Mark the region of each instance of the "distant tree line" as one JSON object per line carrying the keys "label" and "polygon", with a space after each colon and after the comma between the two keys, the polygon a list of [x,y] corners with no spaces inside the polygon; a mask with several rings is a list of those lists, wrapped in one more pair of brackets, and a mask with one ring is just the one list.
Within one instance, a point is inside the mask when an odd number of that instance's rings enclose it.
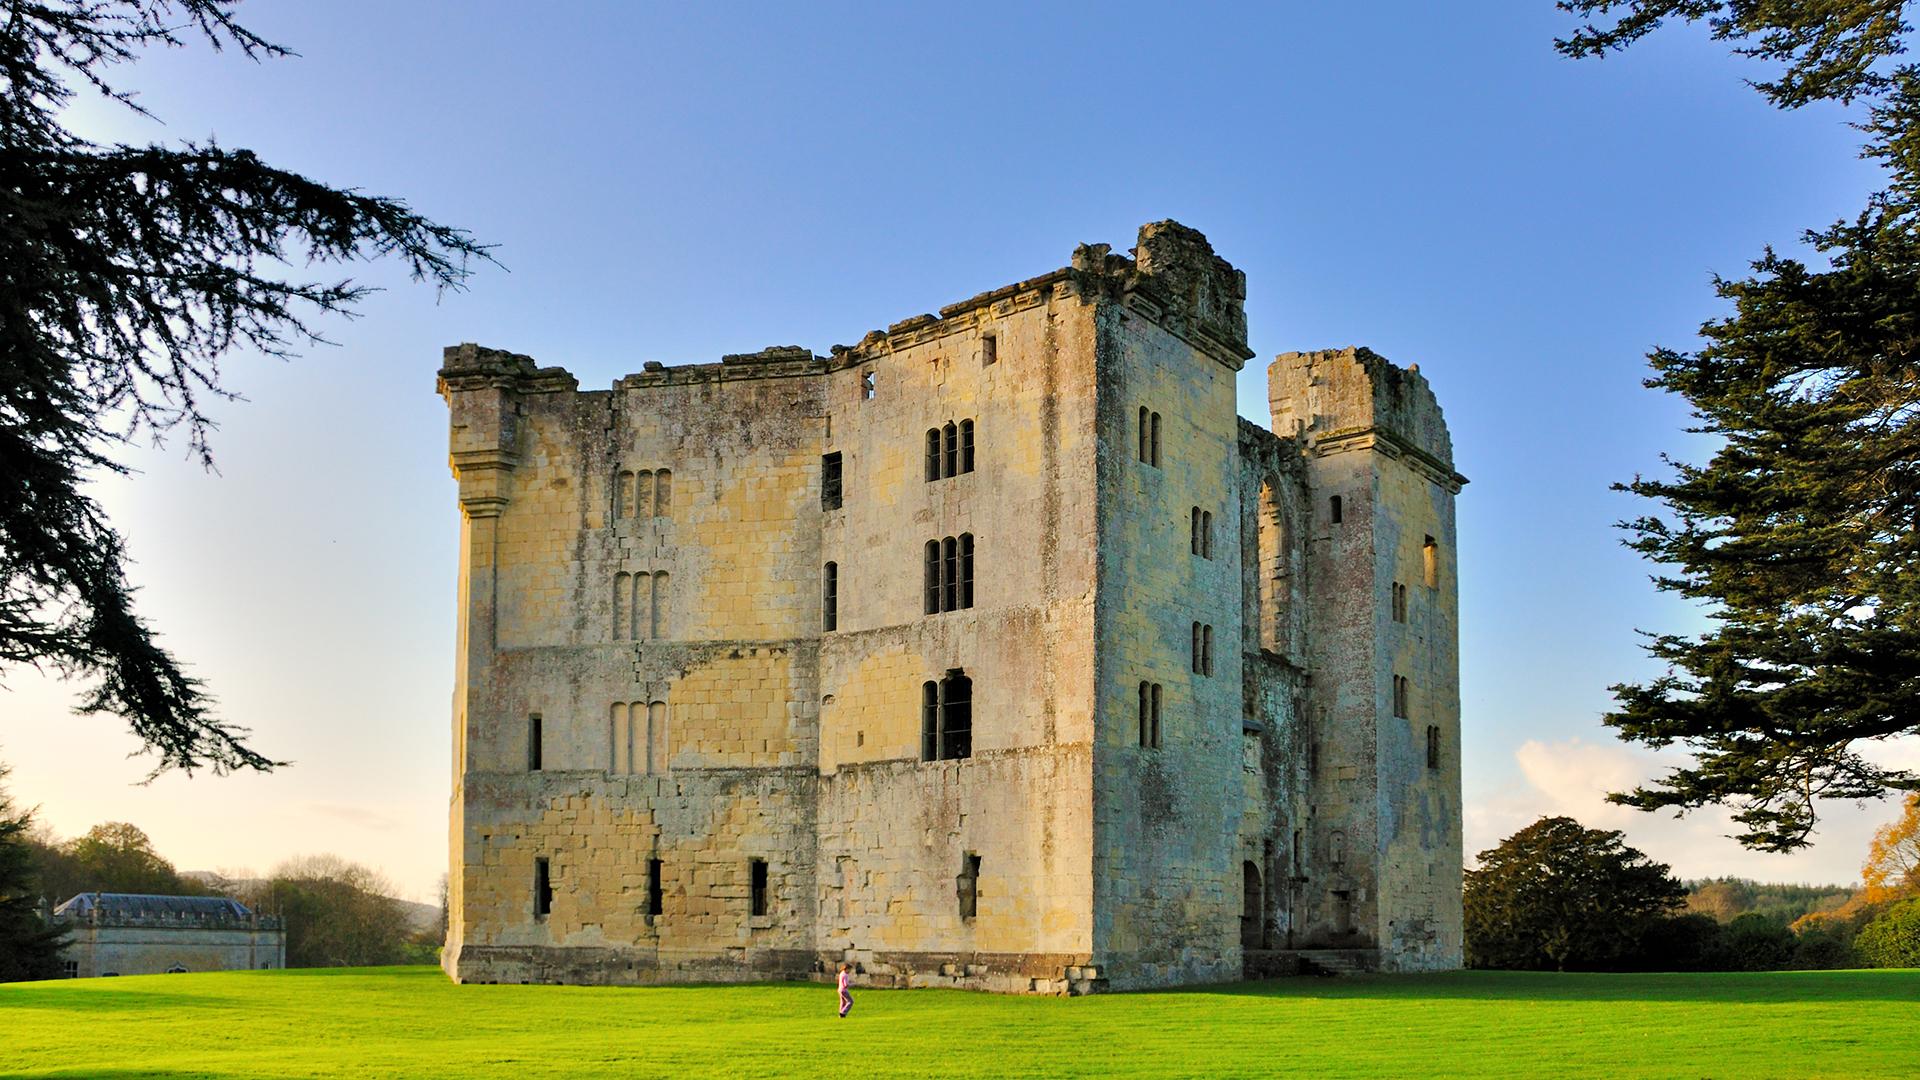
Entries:
{"label": "distant tree line", "polygon": [[1867,967],[1920,967],[1920,794],[1907,797],[1900,818],[1879,830],[1870,849],[1861,888],[1775,885],[1725,878],[1682,884],[1661,864],[1625,844],[1621,832],[1585,828],[1569,817],[1545,817],[1479,855],[1480,866],[1466,873],[1465,918],[1467,963],[1472,967],[1547,970],[1743,971]]}
{"label": "distant tree line", "polygon": [[124,821],[99,824],[82,836],[63,841],[33,822],[31,813],[13,808],[0,788],[0,982],[58,976],[61,929],[45,920],[46,909],[83,892],[233,897],[257,912],[282,917],[286,928],[288,967],[368,966],[432,962],[445,934],[444,901],[439,925],[416,931],[404,905],[390,895],[394,886],[377,872],[333,855],[308,856],[283,862],[265,877],[182,874],[155,850],[146,832]]}

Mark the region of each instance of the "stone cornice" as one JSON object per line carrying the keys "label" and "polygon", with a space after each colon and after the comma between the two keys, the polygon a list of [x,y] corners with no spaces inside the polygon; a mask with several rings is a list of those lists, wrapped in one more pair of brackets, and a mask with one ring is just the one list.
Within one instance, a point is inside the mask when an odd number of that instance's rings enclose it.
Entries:
{"label": "stone cornice", "polygon": [[1368,427],[1342,430],[1312,437],[1310,442],[1311,452],[1318,456],[1327,456],[1356,450],[1373,449],[1390,458],[1403,460],[1434,482],[1457,494],[1461,488],[1469,482],[1468,478],[1454,470],[1451,464],[1435,456],[1387,428]]}

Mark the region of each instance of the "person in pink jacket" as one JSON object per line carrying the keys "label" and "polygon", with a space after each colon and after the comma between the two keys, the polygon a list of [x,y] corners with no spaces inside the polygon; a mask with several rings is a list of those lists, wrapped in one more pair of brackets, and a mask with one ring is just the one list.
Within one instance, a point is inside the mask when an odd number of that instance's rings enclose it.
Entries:
{"label": "person in pink jacket", "polygon": [[837,980],[839,999],[839,1018],[846,1018],[853,1005],[850,989],[851,970],[849,964],[843,962],[839,968]]}

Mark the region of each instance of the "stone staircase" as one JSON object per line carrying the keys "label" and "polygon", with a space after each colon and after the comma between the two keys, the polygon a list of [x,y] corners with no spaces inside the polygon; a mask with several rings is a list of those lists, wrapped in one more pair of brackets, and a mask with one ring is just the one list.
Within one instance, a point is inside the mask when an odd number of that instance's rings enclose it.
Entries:
{"label": "stone staircase", "polygon": [[1351,975],[1376,971],[1379,966],[1379,955],[1376,949],[1312,949],[1295,951],[1300,963],[1302,974],[1325,975]]}

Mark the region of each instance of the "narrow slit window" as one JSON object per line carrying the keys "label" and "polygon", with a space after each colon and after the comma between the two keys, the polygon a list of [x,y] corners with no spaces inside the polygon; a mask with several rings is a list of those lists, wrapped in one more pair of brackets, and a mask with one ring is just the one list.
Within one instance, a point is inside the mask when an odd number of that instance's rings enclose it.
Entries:
{"label": "narrow slit window", "polygon": [[750,891],[750,914],[754,917],[766,917],[769,911],[769,884],[768,863],[763,859],[749,859]]}
{"label": "narrow slit window", "polygon": [[1138,460],[1142,463],[1149,463],[1150,435],[1149,409],[1142,405],[1139,410],[1138,445]]}
{"label": "narrow slit window", "polygon": [[1157,412],[1152,412],[1150,419],[1151,436],[1150,441],[1150,464],[1157,468],[1161,466],[1161,415]]}
{"label": "narrow slit window", "polygon": [[1438,562],[1437,545],[1435,539],[1430,535],[1424,537],[1423,548],[1423,562],[1425,585],[1430,588],[1436,588],[1438,584]]}
{"label": "narrow slit window", "polygon": [[837,563],[829,561],[823,566],[822,629],[827,632],[835,631],[837,627]]}
{"label": "narrow slit window", "polygon": [[932,681],[923,682],[922,709],[922,750],[921,757],[923,761],[936,761],[939,756],[939,685]]}
{"label": "narrow slit window", "polygon": [[822,455],[821,506],[823,510],[839,509],[842,505],[843,497],[843,484],[842,455],[838,451]]}
{"label": "narrow slit window", "polygon": [[1162,688],[1160,684],[1154,683],[1150,685],[1151,745],[1157,749],[1161,744]]}
{"label": "narrow slit window", "polygon": [[942,477],[952,477],[958,473],[958,430],[955,424],[950,421],[942,428],[943,444]]}
{"label": "narrow slit window", "polygon": [[1144,747],[1150,745],[1149,738],[1149,684],[1143,681],[1139,685],[1139,744]]}
{"label": "narrow slit window", "polygon": [[643,914],[651,916],[659,916],[663,914],[663,863],[661,859],[652,858],[647,861],[647,888],[645,905]]}
{"label": "narrow slit window", "polygon": [[534,713],[529,716],[528,725],[527,756],[527,769],[531,772],[543,770],[543,722],[540,714]]}
{"label": "narrow slit window", "polygon": [[1209,625],[1202,625],[1201,674],[1211,677],[1214,673],[1213,654],[1213,627]]}
{"label": "narrow slit window", "polygon": [[959,427],[960,437],[959,472],[964,474],[974,472],[974,421],[970,419],[961,420]]}
{"label": "narrow slit window", "polygon": [[933,614],[941,611],[941,566],[940,543],[936,540],[929,540],[925,546],[924,588],[925,594],[925,614]]}
{"label": "narrow slit window", "polygon": [[1201,510],[1197,507],[1192,507],[1190,514],[1190,553],[1195,556],[1201,555]]}
{"label": "narrow slit window", "polygon": [[1409,714],[1409,682],[1407,678],[1399,675],[1394,675],[1392,685],[1392,708],[1393,716],[1397,718],[1406,718]]}
{"label": "narrow slit window", "polygon": [[969,609],[973,608],[974,570],[974,537],[968,533],[960,536],[960,560],[959,609]]}
{"label": "narrow slit window", "polygon": [[993,366],[997,361],[997,337],[992,334],[987,334],[982,337],[981,351],[982,355],[982,366]]}
{"label": "narrow slit window", "polygon": [[925,471],[925,481],[932,482],[941,479],[941,463],[942,459],[941,434],[939,428],[930,428],[926,434]]}
{"label": "narrow slit window", "polygon": [[1343,522],[1343,501],[1341,495],[1330,496],[1329,505],[1330,522],[1334,524],[1339,524]]}
{"label": "narrow slit window", "polygon": [[1191,643],[1190,666],[1193,673],[1198,674],[1201,670],[1201,625],[1197,621],[1192,623],[1191,630]]}
{"label": "narrow slit window", "polygon": [[1407,588],[1404,583],[1394,582],[1392,586],[1391,599],[1391,610],[1393,622],[1406,623],[1408,619],[1408,603]]}
{"label": "narrow slit window", "polygon": [[551,914],[553,895],[549,859],[542,857],[537,857],[534,862],[533,913],[537,920],[546,918]]}
{"label": "narrow slit window", "polygon": [[952,611],[958,609],[958,543],[955,537],[947,537],[942,542],[942,611]]}
{"label": "narrow slit window", "polygon": [[616,521],[626,518],[633,513],[633,488],[634,476],[631,471],[621,470],[616,476],[613,492],[613,516]]}
{"label": "narrow slit window", "polygon": [[1206,559],[1211,560],[1213,556],[1212,533],[1212,516],[1210,511],[1202,511],[1200,524],[1201,556]]}
{"label": "narrow slit window", "polygon": [[978,891],[981,863],[981,857],[972,852],[965,852],[963,856],[963,863],[961,872],[957,879],[957,897],[960,919],[971,920],[977,917]]}
{"label": "narrow slit window", "polygon": [[1426,730],[1426,762],[1429,769],[1436,770],[1440,768],[1440,728],[1435,725],[1427,725]]}

